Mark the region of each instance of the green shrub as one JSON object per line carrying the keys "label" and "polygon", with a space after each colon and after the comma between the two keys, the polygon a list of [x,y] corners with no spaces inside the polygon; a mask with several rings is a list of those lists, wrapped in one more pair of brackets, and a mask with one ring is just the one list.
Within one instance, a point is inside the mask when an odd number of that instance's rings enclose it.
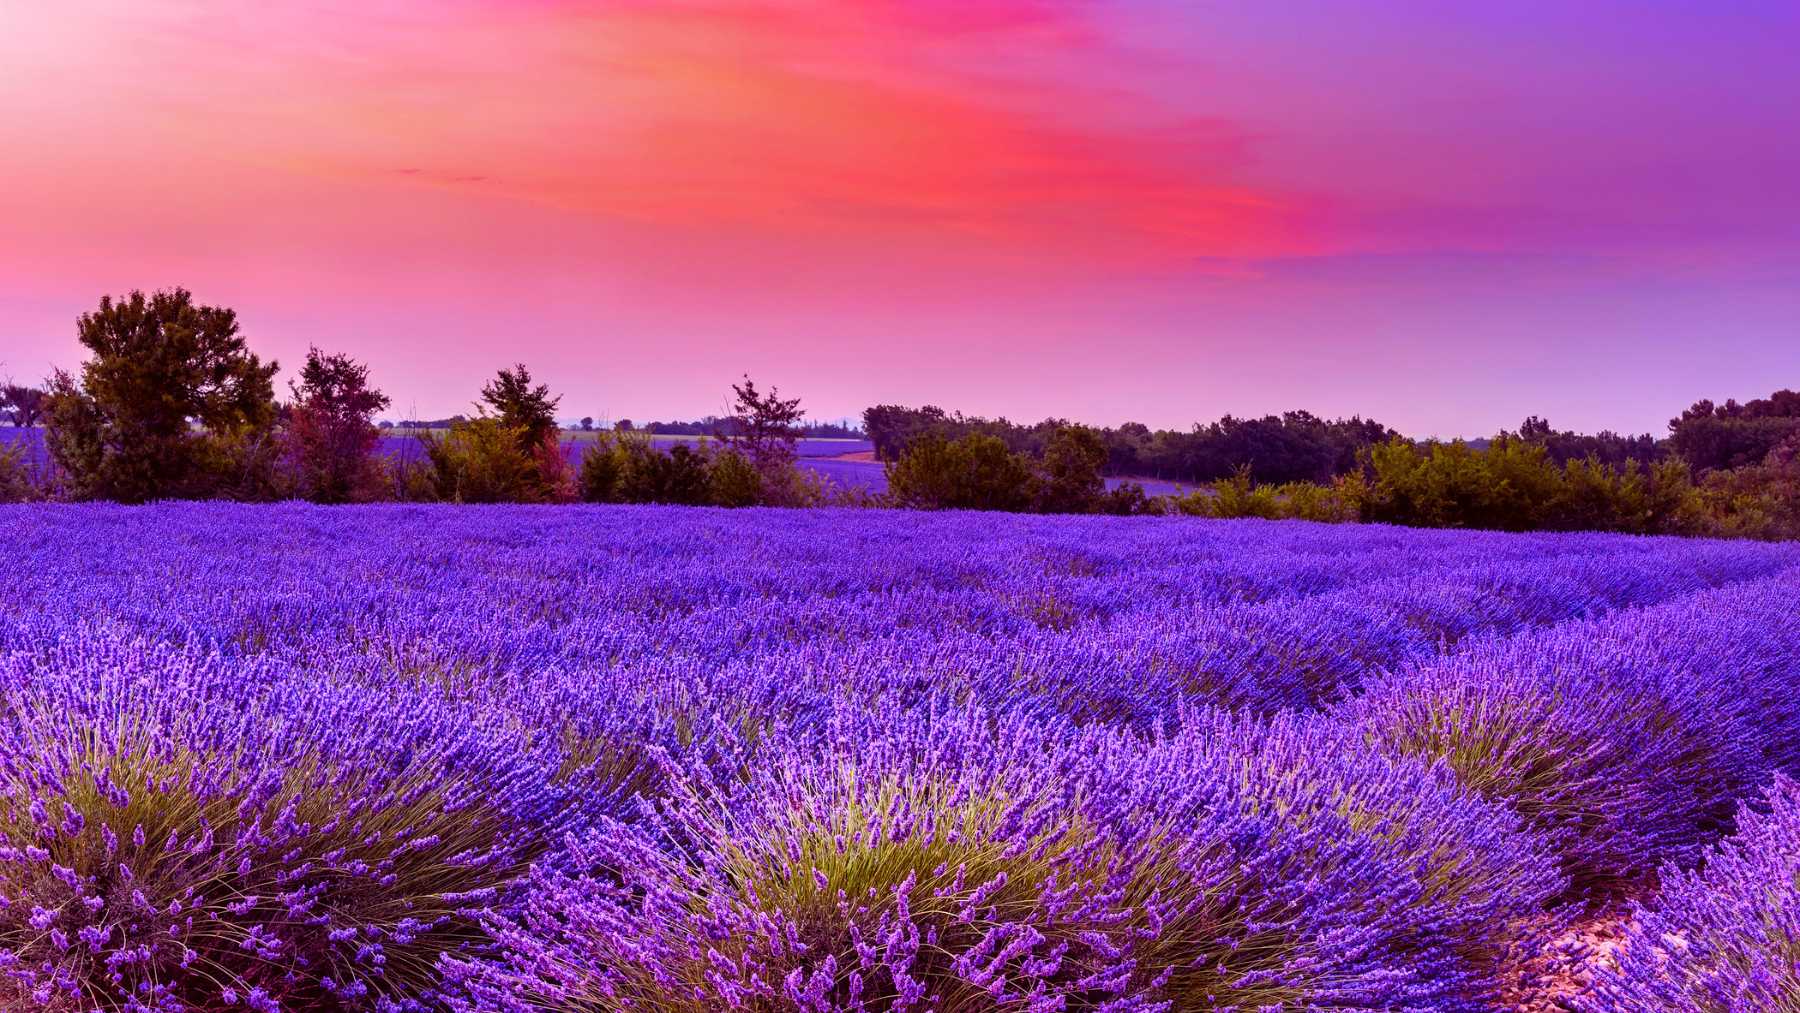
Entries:
{"label": "green shrub", "polygon": [[382,484],[387,496],[399,502],[437,502],[438,496],[435,467],[428,461],[396,459],[381,463]]}
{"label": "green shrub", "polygon": [[1703,516],[1707,533],[1725,536],[1767,539],[1800,539],[1800,436],[1769,453],[1761,465],[1710,473],[1695,494],[1696,511]]}
{"label": "green shrub", "polygon": [[453,424],[446,435],[426,434],[421,437],[432,471],[436,498],[445,502],[478,503],[527,502],[537,498],[538,482],[536,462],[521,449],[519,432],[493,417],[482,417]]}
{"label": "green shrub", "polygon": [[42,497],[44,490],[27,463],[21,446],[0,446],[0,503],[28,502]]}
{"label": "green shrub", "polygon": [[707,475],[710,488],[710,501],[715,505],[727,507],[748,507],[764,502],[765,493],[763,475],[744,453],[729,447],[710,455],[707,465]]}
{"label": "green shrub", "polygon": [[1276,491],[1283,518],[1333,523],[1359,520],[1360,500],[1350,491],[1358,486],[1349,485],[1350,477],[1344,477],[1329,486],[1308,482],[1288,483],[1278,487]]}
{"label": "green shrub", "polygon": [[1700,507],[1684,463],[1671,459],[1643,468],[1634,460],[1615,467],[1592,457],[1570,460],[1558,467],[1543,445],[1502,435],[1483,451],[1460,441],[1416,446],[1400,438],[1372,448],[1367,458],[1372,480],[1359,497],[1361,519],[1418,526],[1510,530],[1600,530],[1639,533],[1686,533],[1697,527]]}
{"label": "green shrub", "polygon": [[897,505],[926,509],[955,509],[1024,511],[1033,504],[1036,480],[1028,460],[1011,452],[999,438],[973,433],[951,441],[929,433],[912,442],[886,469],[890,496]]}
{"label": "green shrub", "polygon": [[1100,496],[1097,503],[1097,512],[1117,516],[1133,516],[1149,514],[1157,512],[1156,504],[1147,496],[1143,486],[1135,482],[1125,482]]}
{"label": "green shrub", "polygon": [[1053,433],[1046,445],[1042,464],[1043,478],[1038,487],[1038,510],[1048,513],[1092,513],[1099,509],[1106,488],[1102,472],[1107,462],[1107,449],[1098,432],[1082,426],[1061,426]]}
{"label": "green shrub", "polygon": [[[705,449],[696,450],[681,442],[663,452],[647,437],[615,432],[597,439],[584,453],[578,485],[581,500],[597,503],[651,503],[699,505],[714,504],[714,467],[718,456]],[[750,505],[741,500],[751,490],[738,464],[749,464],[738,455],[739,461],[723,464],[719,477],[729,484],[730,505]]]}

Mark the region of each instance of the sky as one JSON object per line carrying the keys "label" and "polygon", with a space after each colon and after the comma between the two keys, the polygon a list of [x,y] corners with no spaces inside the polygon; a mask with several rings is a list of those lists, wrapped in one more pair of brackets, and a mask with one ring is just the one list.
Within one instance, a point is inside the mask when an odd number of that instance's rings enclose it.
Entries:
{"label": "sky", "polygon": [[814,418],[854,417],[870,403],[934,404],[977,414],[1181,427],[1225,414],[1370,415],[1414,436],[1485,435],[1538,413],[1560,428],[1657,432],[1694,399],[1752,398],[1800,381],[1800,5],[1791,2],[1252,0],[304,0],[252,4],[187,0],[0,2],[0,375],[28,380],[82,361],[73,321],[106,294],[180,286],[237,310],[252,348],[292,372],[311,345],[363,359],[402,417],[464,412],[496,368],[521,360],[562,395],[565,417],[669,419],[719,412],[741,373],[800,397]]}

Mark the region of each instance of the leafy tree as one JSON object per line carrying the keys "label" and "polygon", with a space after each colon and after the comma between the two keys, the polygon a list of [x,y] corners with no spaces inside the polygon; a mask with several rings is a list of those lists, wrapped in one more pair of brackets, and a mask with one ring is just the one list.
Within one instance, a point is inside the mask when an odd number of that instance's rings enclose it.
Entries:
{"label": "leafy tree", "polygon": [[1083,426],[1067,426],[1057,430],[1047,443],[1042,464],[1043,480],[1039,488],[1039,510],[1052,513],[1088,513],[1096,510],[1106,487],[1102,473],[1108,458],[1106,447],[1098,431]]}
{"label": "leafy tree", "polygon": [[500,427],[513,434],[519,450],[529,465],[527,483],[531,488],[519,490],[514,499],[530,502],[555,502],[573,499],[576,491],[574,477],[560,446],[560,429],[554,416],[561,397],[551,397],[547,384],[533,384],[528,368],[521,363],[511,370],[503,369],[482,390],[483,414],[491,410]]}
{"label": "leafy tree", "polygon": [[0,410],[14,426],[25,428],[35,426],[44,415],[48,394],[44,389],[13,383],[8,383],[0,387]]}
{"label": "leafy tree", "polygon": [[631,465],[630,450],[620,445],[631,439],[616,433],[603,433],[586,448],[582,455],[577,484],[578,496],[582,501],[592,503],[623,503],[622,496],[626,473]]}
{"label": "leafy tree", "polygon": [[799,398],[782,398],[775,387],[761,393],[749,377],[745,376],[742,383],[732,385],[734,414],[713,430],[713,435],[721,444],[743,455],[759,473],[760,500],[765,504],[780,506],[802,506],[817,501],[817,489],[797,467],[796,442],[803,413]]}
{"label": "leafy tree", "polygon": [[632,420],[628,418],[618,420],[613,427],[615,431],[622,432],[632,432],[634,428]]}
{"label": "leafy tree", "polygon": [[648,437],[614,433],[599,438],[584,452],[579,482],[580,498],[591,503],[655,503],[703,506],[714,501],[708,452],[679,443],[662,452]]}
{"label": "leafy tree", "polygon": [[1800,392],[1783,389],[1763,398],[1741,403],[1729,399],[1720,406],[1704,399],[1695,403],[1680,416],[1670,420],[1670,445],[1698,474],[1720,469],[1761,465],[1771,452],[1800,434]]}
{"label": "leafy tree", "polygon": [[1571,461],[1593,457],[1602,464],[1617,467],[1633,460],[1644,466],[1660,460],[1666,455],[1666,450],[1650,433],[1627,437],[1609,430],[1590,435],[1555,430],[1546,420],[1534,415],[1525,419],[1517,433],[1501,435],[1544,446],[1553,462],[1561,466]]}
{"label": "leafy tree", "polygon": [[594,430],[594,418],[590,416],[582,418],[579,423],[581,430],[585,432]]}
{"label": "leafy tree", "polygon": [[1144,487],[1138,482],[1122,482],[1115,488],[1104,493],[1097,504],[1097,512],[1118,516],[1133,516],[1149,514],[1157,512],[1157,505],[1147,496]]}
{"label": "leafy tree", "polygon": [[1026,511],[1033,502],[1035,477],[1029,461],[1010,451],[999,438],[982,434],[970,434],[951,441],[930,432],[914,440],[895,461],[886,466],[890,497],[899,505],[926,509],[957,509]]}
{"label": "leafy tree", "polygon": [[552,397],[544,383],[533,386],[531,374],[526,366],[520,362],[511,370],[503,369],[482,389],[481,398],[498,418],[502,426],[516,433],[522,451],[529,453],[557,433],[555,412],[561,397]]}
{"label": "leafy tree", "polygon": [[179,288],[147,296],[139,290],[118,301],[103,296],[98,310],[78,318],[78,339],[92,353],[77,379],[60,370],[53,379],[47,409],[47,440],[52,456],[76,496],[137,502],[174,496],[207,496],[252,485],[248,472],[268,459],[276,410],[273,394],[274,361],[266,365],[248,350],[232,309],[194,304],[190,292]]}
{"label": "leafy tree", "polygon": [[873,445],[877,459],[886,462],[897,461],[905,450],[919,437],[929,432],[935,432],[947,439],[955,435],[948,432],[949,415],[942,409],[930,404],[916,410],[896,405],[878,405],[866,409],[863,414],[864,430]]}
{"label": "leafy tree", "polygon": [[391,403],[389,397],[369,385],[367,367],[342,354],[327,355],[312,347],[297,383],[289,383],[293,399],[286,432],[287,456],[301,496],[323,503],[341,503],[370,496],[379,477],[372,453],[381,437],[371,418]]}
{"label": "leafy tree", "polygon": [[1703,481],[1699,495],[1709,533],[1735,537],[1749,537],[1767,539],[1800,539],[1800,436],[1794,436],[1772,450],[1760,465],[1711,472]]}
{"label": "leafy tree", "polygon": [[492,415],[453,424],[446,434],[426,433],[420,437],[432,469],[435,498],[447,502],[476,503],[531,502],[540,498],[542,486],[535,458],[527,451],[520,432]]}
{"label": "leafy tree", "polygon": [[687,505],[705,505],[711,501],[711,492],[705,455],[684,444],[676,444],[663,453],[646,443],[647,453],[640,454],[633,462],[635,466],[626,472],[621,487],[622,498],[627,502]]}
{"label": "leafy tree", "polygon": [[1501,434],[1483,451],[1459,441],[1416,446],[1398,439],[1370,451],[1371,482],[1360,499],[1363,519],[1432,527],[1460,527],[1511,530],[1607,530],[1640,533],[1687,533],[1696,527],[1698,502],[1684,462],[1668,459],[1646,467],[1631,459],[1616,468],[1593,456],[1556,465],[1543,446]]}
{"label": "leafy tree", "polygon": [[780,397],[778,389],[772,387],[766,394],[758,391],[753,381],[746,375],[742,383],[732,385],[735,413],[730,417],[736,424],[729,440],[737,445],[758,468],[765,471],[794,463],[797,426],[804,415],[799,398],[785,399]]}
{"label": "leafy tree", "polygon": [[1141,474],[1148,470],[1146,461],[1150,456],[1155,436],[1146,425],[1136,422],[1126,422],[1116,429],[1102,433],[1107,451],[1107,473],[1118,475]]}
{"label": "leafy tree", "polygon": [[[1302,410],[1258,419],[1223,418],[1189,432],[1155,431],[1139,423],[1127,423],[1114,430],[1098,431],[1108,456],[1103,471],[1112,474],[1144,474],[1190,482],[1207,482],[1231,476],[1240,466],[1249,465],[1266,480],[1281,482],[1308,480],[1322,482],[1357,469],[1361,451],[1396,435],[1389,427],[1358,417],[1327,421]],[[915,409],[894,405],[878,405],[864,412],[864,429],[880,460],[893,461],[919,436],[932,432],[949,441],[974,432],[996,437],[1014,452],[1042,458],[1056,433],[1071,426],[1068,421],[1052,418],[1030,425],[947,412],[934,406]]]}

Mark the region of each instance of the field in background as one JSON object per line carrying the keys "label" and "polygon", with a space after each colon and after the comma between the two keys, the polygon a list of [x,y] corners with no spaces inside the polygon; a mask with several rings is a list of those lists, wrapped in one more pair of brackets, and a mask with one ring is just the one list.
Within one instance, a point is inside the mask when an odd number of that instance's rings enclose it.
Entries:
{"label": "field in background", "polygon": [[[801,439],[795,443],[802,468],[826,478],[842,488],[884,493],[888,485],[882,463],[870,459],[844,459],[852,454],[859,458],[872,452],[874,446],[866,440],[838,439]],[[376,452],[392,461],[423,461],[425,457],[419,436],[429,430],[383,429]],[[46,459],[41,430],[0,427],[0,446],[25,443],[29,460],[40,464]],[[1115,488],[1127,481],[1137,481],[1152,496],[1178,493],[1187,490],[1174,483],[1150,479],[1108,478],[1107,488]],[[602,434],[596,431],[563,430],[564,450],[571,459],[578,460],[583,447]],[[646,436],[661,447],[709,442],[709,436],[658,435]]]}

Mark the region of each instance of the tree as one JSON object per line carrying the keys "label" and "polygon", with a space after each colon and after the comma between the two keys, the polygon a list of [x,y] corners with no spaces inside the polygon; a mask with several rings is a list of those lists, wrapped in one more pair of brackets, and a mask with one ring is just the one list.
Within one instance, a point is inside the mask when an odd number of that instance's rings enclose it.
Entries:
{"label": "tree", "polygon": [[0,387],[0,409],[14,426],[25,428],[35,426],[43,416],[48,396],[47,390],[10,382]]}
{"label": "tree", "polygon": [[1665,457],[1665,449],[1649,434],[1626,436],[1607,430],[1590,435],[1555,430],[1546,419],[1533,415],[1526,418],[1516,433],[1501,433],[1505,437],[1543,446],[1554,463],[1561,465],[1591,457],[1608,466],[1619,467],[1631,460],[1643,465],[1653,464]]}
{"label": "tree", "polygon": [[555,411],[561,397],[551,397],[547,385],[532,386],[532,378],[526,366],[520,362],[513,370],[502,369],[482,390],[481,399],[498,417],[501,424],[519,434],[521,450],[529,453],[557,432]]}
{"label": "tree", "polygon": [[1107,447],[1098,431],[1082,426],[1065,426],[1056,430],[1046,446],[1043,462],[1043,480],[1039,492],[1039,510],[1052,513],[1086,513],[1095,511],[1105,490],[1103,471],[1108,459]]}
{"label": "tree", "polygon": [[795,458],[796,426],[804,415],[799,398],[782,399],[777,388],[772,388],[765,394],[759,392],[751,379],[746,374],[742,384],[733,384],[735,434],[731,439],[766,476],[770,470],[792,464]]}
{"label": "tree", "polygon": [[520,362],[511,370],[502,369],[482,390],[482,402],[495,413],[494,419],[500,427],[514,436],[518,449],[528,462],[528,484],[532,487],[513,497],[535,502],[554,502],[574,497],[574,480],[558,439],[560,431],[554,414],[561,397],[551,397],[547,385],[533,385],[528,368]]}
{"label": "tree", "polygon": [[450,502],[475,503],[536,501],[541,485],[534,456],[521,447],[520,433],[495,417],[489,416],[454,423],[446,434],[426,433],[420,438],[431,466],[436,499]]}
{"label": "tree", "polygon": [[620,419],[613,427],[615,431],[624,432],[632,432],[634,429],[634,425],[631,419],[627,418],[625,419]]}
{"label": "tree", "polygon": [[1698,473],[1721,469],[1761,465],[1771,451],[1800,435],[1800,392],[1785,389],[1741,404],[1732,399],[1719,406],[1703,398],[1670,422],[1671,448]]}
{"label": "tree", "polygon": [[59,370],[53,379],[47,405],[47,442],[52,456],[75,495],[137,502],[174,496],[210,496],[229,488],[250,489],[258,483],[248,472],[268,457],[276,408],[273,396],[274,361],[266,364],[248,350],[232,309],[195,304],[188,290],[177,288],[148,296],[137,290],[120,300],[102,297],[98,310],[78,318],[78,339],[92,354],[77,379]]}
{"label": "tree", "polygon": [[729,449],[745,457],[759,474],[762,502],[776,506],[800,506],[818,501],[819,489],[797,466],[798,423],[805,416],[798,398],[782,398],[775,387],[761,393],[749,377],[745,376],[742,383],[733,385],[734,414],[715,427],[713,435]]}
{"label": "tree", "polygon": [[997,437],[975,432],[952,441],[932,432],[916,438],[886,470],[890,496],[898,505],[927,509],[957,509],[1023,511],[1029,509],[1034,497],[1034,476],[1029,462],[1013,452]]}
{"label": "tree", "polygon": [[342,354],[327,355],[312,347],[297,384],[289,384],[294,399],[285,436],[288,461],[296,477],[301,496],[320,502],[341,503],[366,496],[376,482],[372,453],[381,436],[371,417],[391,403],[387,396],[369,385],[367,367]]}
{"label": "tree", "polygon": [[592,431],[594,427],[594,418],[590,416],[581,418],[579,424],[582,431]]}

